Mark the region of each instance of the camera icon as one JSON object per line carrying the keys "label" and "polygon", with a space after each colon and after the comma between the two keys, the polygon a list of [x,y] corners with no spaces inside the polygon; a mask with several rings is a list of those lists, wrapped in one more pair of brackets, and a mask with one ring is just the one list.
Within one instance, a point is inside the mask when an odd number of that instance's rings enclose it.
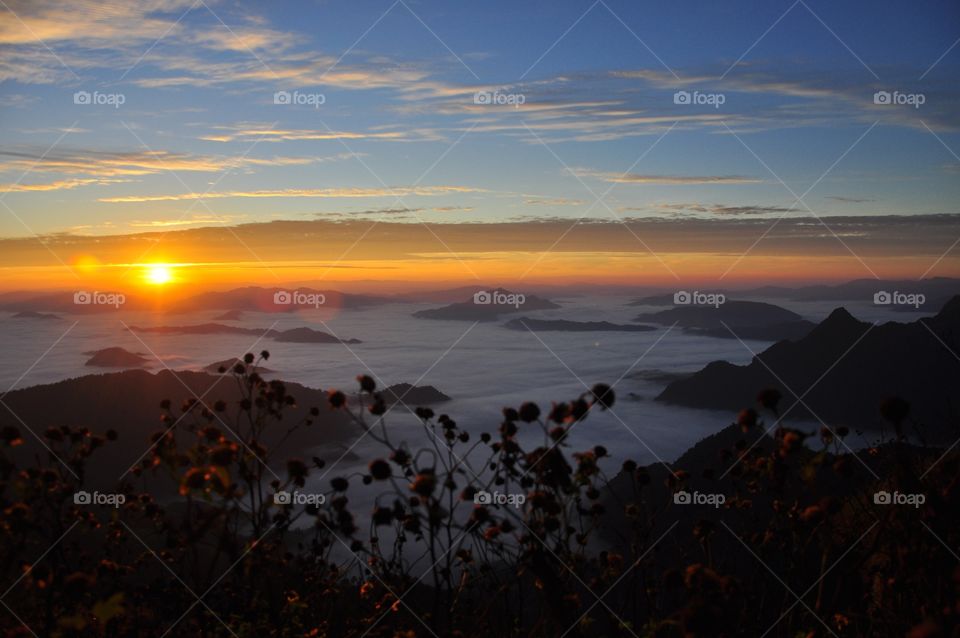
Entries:
{"label": "camera icon", "polygon": [[891,504],[892,500],[890,492],[885,491],[879,491],[874,494],[874,503],[878,505],[887,505]]}
{"label": "camera icon", "polygon": [[481,305],[488,305],[492,303],[493,299],[492,294],[486,291],[479,291],[473,295],[473,300],[474,304]]}
{"label": "camera icon", "polygon": [[292,296],[290,292],[281,290],[275,292],[273,297],[273,301],[275,305],[290,305],[293,300]]}
{"label": "camera icon", "polygon": [[692,301],[692,297],[690,293],[686,291],[679,291],[673,294],[675,295],[673,297],[675,305],[689,305]]}
{"label": "camera icon", "polygon": [[74,104],[83,105],[88,105],[92,103],[92,97],[89,91],[78,91],[73,94],[73,100]]}
{"label": "camera icon", "polygon": [[92,497],[90,493],[86,491],[79,491],[74,494],[73,500],[75,505],[89,505],[92,501]]}
{"label": "camera icon", "polygon": [[274,505],[290,505],[292,502],[292,496],[289,492],[281,490],[275,493],[273,499]]}
{"label": "camera icon", "polygon": [[674,503],[680,505],[684,505],[691,504],[692,500],[692,496],[688,491],[682,490],[674,493]]}
{"label": "camera icon", "polygon": [[673,100],[674,104],[682,105],[686,105],[691,104],[691,96],[690,92],[684,91],[676,91],[673,96]]}
{"label": "camera icon", "polygon": [[474,96],[474,103],[478,105],[488,105],[492,104],[493,96],[491,92],[485,91],[477,91]]}
{"label": "camera icon", "polygon": [[290,92],[286,91],[278,91],[274,93],[273,100],[274,104],[281,105],[288,105],[292,103],[292,96]]}
{"label": "camera icon", "polygon": [[892,96],[890,92],[886,91],[878,91],[874,93],[873,100],[874,104],[881,105],[888,105],[892,103]]}
{"label": "camera icon", "polygon": [[879,291],[874,294],[873,299],[874,305],[889,305],[893,302],[892,296],[889,292],[885,291]]}
{"label": "camera icon", "polygon": [[474,503],[480,505],[487,505],[492,504],[493,500],[491,493],[484,490],[480,490],[474,494]]}
{"label": "camera icon", "polygon": [[92,303],[92,296],[89,292],[83,291],[79,291],[74,293],[73,299],[75,305],[88,305]]}

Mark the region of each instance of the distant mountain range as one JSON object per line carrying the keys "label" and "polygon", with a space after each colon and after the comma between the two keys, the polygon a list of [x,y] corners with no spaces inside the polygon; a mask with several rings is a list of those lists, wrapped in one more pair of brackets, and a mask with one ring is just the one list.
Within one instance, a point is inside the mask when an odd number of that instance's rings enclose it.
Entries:
{"label": "distant mountain range", "polygon": [[[209,291],[176,300],[165,301],[162,310],[167,313],[179,313],[209,311],[253,311],[273,313],[283,313],[319,308],[342,309],[356,309],[397,302],[389,297],[351,294],[338,291],[307,288],[272,288],[251,286],[224,291]],[[79,303],[75,295],[79,292],[94,293],[94,289],[38,293],[22,292],[0,294],[0,309],[15,312],[57,312],[79,314],[91,314],[117,311],[118,306],[99,303]],[[158,304],[149,295],[129,293],[118,291],[97,291],[103,293],[122,293],[124,299],[119,307],[125,310],[156,310]]]}
{"label": "distant mountain range", "polygon": [[804,401],[792,409],[786,417],[822,418],[832,425],[844,424],[857,429],[877,429],[884,426],[879,411],[880,402],[889,397],[899,397],[911,403],[910,421],[923,424],[929,441],[952,441],[960,432],[960,402],[955,394],[960,380],[960,295],[950,300],[936,316],[907,323],[892,322],[876,325],[859,321],[843,308],[838,308],[805,336],[795,341],[780,341],[757,355],[748,365],[740,366],[723,361],[714,361],[692,376],[669,383],[656,400],[693,407],[733,410],[754,406],[758,392],[767,388],[777,388],[782,394],[781,411],[796,403],[795,391]]}
{"label": "distant mountain range", "polygon": [[346,339],[342,340],[327,333],[303,327],[284,330],[249,328],[213,323],[178,326],[131,327],[132,331],[141,333],[201,335],[210,334],[234,334],[260,336],[279,342],[306,343],[336,343],[357,344],[362,342],[356,339]]}
{"label": "distant mountain range", "polygon": [[662,311],[638,314],[634,320],[640,322],[651,322],[663,325],[679,325],[685,332],[715,337],[768,340],[795,339],[806,334],[816,325],[791,311],[768,303],[746,301],[726,301],[717,305],[678,305]]}
{"label": "distant mountain range", "polygon": [[[921,310],[934,311],[955,295],[960,294],[960,279],[940,277],[919,280],[894,280],[860,279],[839,284],[792,287],[780,286],[767,286],[745,289],[711,289],[710,292],[724,294],[729,299],[762,299],[767,298],[806,302],[823,301],[849,301],[860,300],[871,302],[875,293],[881,291],[925,294],[926,301]],[[673,305],[673,291],[642,297],[628,304],[636,306],[644,305],[661,306]],[[915,310],[912,306],[892,308],[896,309]]]}

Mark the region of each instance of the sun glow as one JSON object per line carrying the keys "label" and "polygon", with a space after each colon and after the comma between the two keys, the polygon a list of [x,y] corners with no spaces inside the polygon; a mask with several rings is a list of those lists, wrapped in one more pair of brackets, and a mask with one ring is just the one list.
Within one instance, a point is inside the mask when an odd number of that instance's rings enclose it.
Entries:
{"label": "sun glow", "polygon": [[168,266],[164,264],[154,264],[147,267],[146,275],[146,279],[150,284],[157,285],[163,285],[169,283],[173,278],[172,269]]}

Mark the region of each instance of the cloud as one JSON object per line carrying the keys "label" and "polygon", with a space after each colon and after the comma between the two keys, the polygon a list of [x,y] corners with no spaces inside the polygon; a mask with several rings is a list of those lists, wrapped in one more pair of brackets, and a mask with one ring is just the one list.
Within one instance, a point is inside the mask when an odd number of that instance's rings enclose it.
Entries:
{"label": "cloud", "polygon": [[[953,237],[960,235],[960,214],[949,215],[831,216],[823,218],[831,230],[811,217],[784,217],[771,232],[771,220],[755,216],[700,218],[658,218],[615,220],[586,220],[571,227],[571,220],[548,218],[518,222],[427,222],[426,226],[413,220],[385,219],[371,228],[371,219],[276,220],[272,222],[240,223],[226,228],[219,224],[184,229],[156,227],[154,232],[77,238],[69,235],[45,235],[43,247],[32,238],[0,239],[0,267],[50,259],[47,249],[66,254],[89,252],[106,261],[120,261],[133,244],[153,241],[166,231],[165,239],[192,257],[206,261],[236,261],[237,237],[264,261],[316,260],[335,259],[355,245],[346,260],[369,260],[384,263],[408,259],[411,254],[449,255],[449,251],[470,259],[509,252],[528,256],[544,251],[544,237],[563,237],[550,251],[559,255],[587,252],[609,256],[647,254],[634,235],[642,237],[649,248],[663,256],[721,255],[730,263],[766,233],[747,259],[760,256],[813,258],[827,256],[855,261],[847,248],[871,263],[902,257],[925,262],[925,268],[948,249]],[[942,272],[957,268],[957,257],[948,257]],[[832,235],[843,237],[846,247]],[[442,236],[444,245],[439,244],[435,235]]]}
{"label": "cloud", "polygon": [[[782,214],[796,212],[796,208],[777,206],[743,205],[732,206],[715,204],[711,205],[697,204],[663,204],[657,207],[663,210],[681,212],[686,211],[725,216]],[[645,209],[637,209],[625,208],[621,210],[647,210]]]}
{"label": "cloud", "polygon": [[761,179],[750,177],[731,175],[697,176],[657,175],[626,173],[604,172],[579,168],[575,168],[570,171],[580,177],[589,177],[596,178],[610,183],[671,185],[718,184],[751,184],[764,183]]}
{"label": "cloud", "polygon": [[584,204],[584,200],[565,198],[532,198],[524,200],[524,203],[528,205],[562,206],[576,206]]}
{"label": "cloud", "polygon": [[864,203],[877,201],[875,199],[865,198],[859,198],[843,196],[827,196],[826,199],[832,200],[845,203]]}
{"label": "cloud", "polygon": [[271,142],[294,141],[347,140],[364,140],[401,141],[411,139],[408,133],[400,131],[362,132],[303,129],[277,129],[266,126],[254,126],[246,126],[230,127],[224,126],[215,128],[226,132],[209,134],[199,137],[205,141],[225,142],[240,141],[262,141]]}
{"label": "cloud", "polygon": [[106,185],[121,182],[126,180],[91,178],[83,179],[76,178],[72,179],[57,180],[53,182],[40,184],[24,184],[20,183],[4,184],[0,184],[0,194],[10,192],[45,192],[67,190],[72,190],[79,187],[94,185]]}
{"label": "cloud", "polygon": [[150,175],[167,171],[178,172],[222,172],[239,169],[246,170],[261,166],[280,166],[303,165],[348,159],[352,155],[345,153],[324,157],[300,157],[278,156],[267,158],[217,156],[157,151],[108,152],[88,149],[61,152],[45,155],[39,151],[22,151],[8,150],[0,151],[0,166],[0,172],[24,171],[78,175],[93,175],[105,177]]}
{"label": "cloud", "polygon": [[153,229],[176,228],[195,226],[225,225],[229,222],[235,222],[244,216],[226,215],[220,215],[216,216],[208,215],[195,215],[185,219],[134,220],[126,223],[133,229]]}
{"label": "cloud", "polygon": [[486,192],[486,189],[460,186],[400,186],[389,188],[343,188],[259,190],[245,191],[228,191],[201,193],[185,193],[165,195],[136,195],[102,198],[98,201],[109,203],[124,203],[197,200],[202,199],[247,198],[366,198],[385,197],[424,196]]}
{"label": "cloud", "polygon": [[443,206],[439,207],[435,207],[428,209],[428,211],[444,213],[451,212],[470,212],[476,209],[474,207],[464,206]]}

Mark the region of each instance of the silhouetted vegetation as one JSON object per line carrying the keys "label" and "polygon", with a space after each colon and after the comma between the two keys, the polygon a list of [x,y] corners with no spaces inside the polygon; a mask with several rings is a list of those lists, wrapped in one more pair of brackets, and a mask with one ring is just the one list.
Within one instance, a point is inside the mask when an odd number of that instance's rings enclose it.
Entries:
{"label": "silhouetted vegetation", "polygon": [[[358,377],[360,401],[331,389],[326,404],[290,413],[297,402],[281,381],[266,381],[256,371],[270,355],[239,360],[232,371],[240,400],[160,404],[160,429],[143,444],[151,448],[100,505],[83,503],[84,475],[117,437],[116,431],[96,433],[92,427],[51,427],[42,434],[50,452],[25,463],[12,452],[29,435],[11,424],[0,432],[2,624],[8,636],[519,636],[953,636],[960,630],[958,451],[912,447],[903,437],[911,406],[892,398],[881,407],[895,437],[857,454],[846,446],[846,428],[804,432],[779,422],[780,393],[766,390],[728,429],[702,442],[675,463],[642,467],[627,459],[614,478],[601,471],[611,455],[602,445],[574,452],[569,445],[570,430],[589,427],[589,415],[615,406],[615,392],[605,384],[549,408],[531,403],[505,408],[498,429],[476,436],[427,406],[415,409],[428,444],[409,450],[387,423],[388,400],[369,376]],[[336,459],[276,459],[266,444],[319,425],[321,411],[343,411],[362,436],[383,448],[363,472],[344,474]],[[159,500],[139,487],[155,474],[166,474],[180,486],[177,498]],[[725,496],[716,506],[677,505],[691,491]],[[923,496],[923,503],[878,504],[879,493]],[[357,494],[375,505],[357,509]]]}

